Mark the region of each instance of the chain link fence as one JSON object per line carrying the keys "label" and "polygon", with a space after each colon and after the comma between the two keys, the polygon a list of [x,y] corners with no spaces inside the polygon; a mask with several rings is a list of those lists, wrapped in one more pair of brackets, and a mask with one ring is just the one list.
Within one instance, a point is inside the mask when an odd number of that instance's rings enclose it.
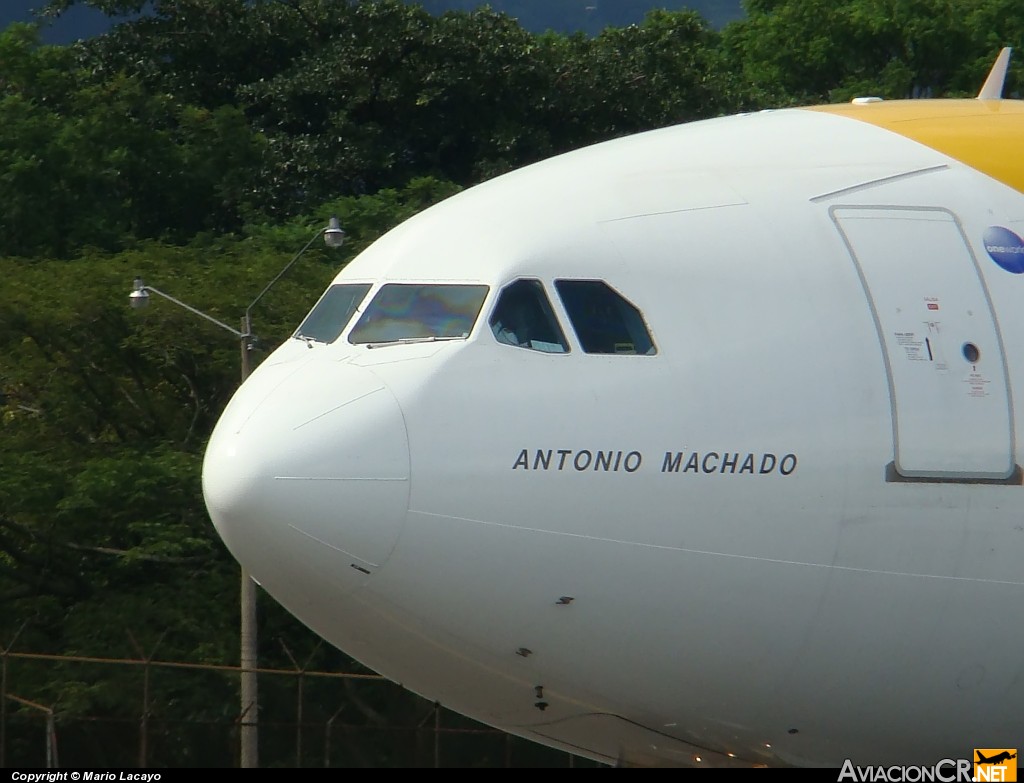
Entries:
{"label": "chain link fence", "polygon": [[[239,764],[238,666],[161,660],[140,654],[140,658],[110,658],[23,652],[0,648],[0,767],[159,768],[188,767],[235,767]],[[597,766],[593,762],[497,731],[431,703],[374,674],[307,670],[298,665],[293,669],[259,669],[260,695],[259,730],[259,766],[285,768],[314,767],[446,767],[503,768]]]}

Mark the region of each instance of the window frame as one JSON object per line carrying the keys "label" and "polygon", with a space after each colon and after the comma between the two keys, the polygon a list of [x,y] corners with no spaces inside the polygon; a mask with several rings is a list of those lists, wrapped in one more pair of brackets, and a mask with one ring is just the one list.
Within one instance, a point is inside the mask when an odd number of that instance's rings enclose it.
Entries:
{"label": "window frame", "polygon": [[[469,340],[478,326],[493,288],[487,283],[477,280],[469,281],[409,280],[386,280],[373,287],[369,293],[359,318],[352,323],[344,335],[347,342],[354,346],[369,346],[420,343],[421,342]],[[483,294],[467,331],[456,335],[421,335],[389,339],[353,341],[352,336],[384,291],[390,287],[425,288],[473,288],[482,289]]]}
{"label": "window frame", "polygon": [[[334,281],[327,287],[314,305],[307,313],[298,326],[291,335],[292,339],[311,341],[325,345],[332,345],[338,342],[354,323],[357,315],[361,312],[361,307],[370,299],[374,289],[374,282],[364,280],[344,281]],[[355,303],[346,321],[334,338],[329,341],[321,340],[311,335],[302,334],[302,330],[316,311],[336,288],[345,287],[355,288],[366,286],[360,299]]]}
{"label": "window frame", "polygon": [[[571,328],[573,336],[583,354],[593,356],[650,357],[658,356],[661,352],[644,312],[638,305],[605,279],[597,278],[576,278],[560,277],[553,280],[552,284],[563,312]],[[624,317],[620,308],[622,303],[631,308],[645,334],[651,350],[645,352],[633,351],[628,352],[587,350],[587,344],[581,335],[573,316],[573,312],[568,305],[560,287],[562,283],[569,284],[585,283],[600,284],[617,297],[619,301],[616,306],[622,326],[628,331],[629,327],[628,319]],[[631,344],[637,345],[634,339]]]}
{"label": "window frame", "polygon": [[[507,282],[496,291],[486,322],[492,338],[498,345],[530,351],[535,354],[562,356],[572,353],[573,348],[563,323],[556,309],[555,303],[545,282],[536,277],[518,277]],[[563,350],[547,350],[526,344],[513,343],[499,338],[495,328],[503,298],[512,287],[523,283],[532,284],[534,292],[540,294],[542,301],[540,305],[541,314],[548,319],[547,327],[555,332],[561,343],[551,343],[547,341],[539,341],[552,345],[559,345]]]}

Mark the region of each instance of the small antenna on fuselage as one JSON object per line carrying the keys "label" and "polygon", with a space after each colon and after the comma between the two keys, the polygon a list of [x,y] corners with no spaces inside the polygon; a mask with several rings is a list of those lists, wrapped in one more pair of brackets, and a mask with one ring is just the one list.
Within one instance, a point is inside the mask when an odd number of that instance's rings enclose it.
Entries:
{"label": "small antenna on fuselage", "polygon": [[1011,47],[1004,47],[998,56],[988,76],[977,97],[980,100],[1001,100],[1010,59]]}

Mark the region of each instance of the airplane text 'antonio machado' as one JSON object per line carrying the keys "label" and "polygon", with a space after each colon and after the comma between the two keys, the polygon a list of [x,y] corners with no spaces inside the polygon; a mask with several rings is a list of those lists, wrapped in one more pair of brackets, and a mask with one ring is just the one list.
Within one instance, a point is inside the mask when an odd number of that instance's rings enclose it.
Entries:
{"label": "airplane text 'antonio machado'", "polygon": [[[661,459],[660,472],[680,474],[711,474],[777,476],[790,476],[797,470],[798,456],[792,453],[781,455],[769,452],[666,451]],[[644,470],[645,456],[640,451],[572,449],[532,449],[522,448],[512,464],[512,470],[539,471],[605,472],[633,474]]]}

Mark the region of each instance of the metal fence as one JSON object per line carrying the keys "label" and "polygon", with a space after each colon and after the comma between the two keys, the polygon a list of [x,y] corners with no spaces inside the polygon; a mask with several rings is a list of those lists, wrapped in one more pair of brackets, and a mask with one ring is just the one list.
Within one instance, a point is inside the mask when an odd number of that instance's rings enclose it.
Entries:
{"label": "metal fence", "polygon": [[[237,666],[156,659],[153,654],[124,658],[59,655],[19,651],[0,647],[0,767],[237,767],[239,754],[238,678],[242,670]],[[592,762],[499,732],[431,703],[374,674],[310,670],[296,663],[293,669],[260,668],[259,756],[262,767],[468,767],[485,768],[597,766]],[[61,697],[47,701],[54,682]]]}

